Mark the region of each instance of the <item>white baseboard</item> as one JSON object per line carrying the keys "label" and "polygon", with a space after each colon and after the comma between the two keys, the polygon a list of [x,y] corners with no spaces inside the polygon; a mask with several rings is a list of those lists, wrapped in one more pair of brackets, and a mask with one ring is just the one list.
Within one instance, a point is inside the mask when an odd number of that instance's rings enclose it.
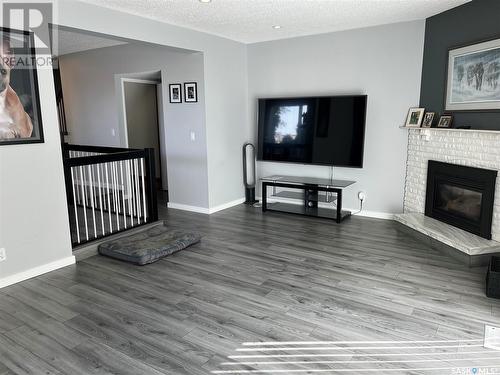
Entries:
{"label": "white baseboard", "polygon": [[[349,211],[356,213],[355,216],[360,216],[365,217],[382,219],[389,220],[394,220],[395,213],[390,213],[374,211],[370,211],[364,210],[358,213],[359,209],[347,208],[343,208],[344,210]],[[268,198],[268,202],[281,202],[300,205],[304,203],[294,199],[280,198],[272,197],[274,198]],[[332,207],[324,203],[319,203],[319,207],[328,208]],[[257,197],[258,201],[262,201],[262,197]]]}
{"label": "white baseboard", "polygon": [[227,203],[210,208],[209,211],[210,214],[223,210],[236,206],[245,202],[245,198],[241,198]]}
{"label": "white baseboard", "polygon": [[236,200],[220,205],[210,208],[180,204],[168,202],[167,207],[169,208],[176,209],[193,212],[205,214],[212,214],[219,211],[230,208],[237,205],[241,204],[245,201],[244,197]]}
{"label": "white baseboard", "polygon": [[176,209],[186,211],[200,213],[204,214],[208,214],[210,213],[208,208],[196,206],[187,205],[169,202],[167,204],[168,209],[169,208]]}
{"label": "white baseboard", "polygon": [[[396,214],[392,213],[381,212],[375,211],[366,211],[364,210],[360,212],[355,214],[354,216],[358,216],[388,220],[394,220],[394,218]],[[358,211],[360,209],[353,209],[347,208],[345,209],[354,213]]]}
{"label": "white baseboard", "polygon": [[[195,206],[186,205],[174,203],[168,203],[168,207],[170,208],[193,212],[205,214],[212,214],[219,211],[230,208],[237,205],[241,204],[245,201],[244,197],[236,200],[217,206],[211,208],[207,208]],[[394,220],[394,213],[390,213],[374,211],[369,211],[363,210],[362,212],[356,213],[356,217],[357,216],[390,220]],[[290,199],[282,198],[278,199],[274,198],[268,198],[268,202],[279,201],[295,204],[302,204],[299,201]],[[357,212],[359,209],[348,208],[344,209],[353,212]],[[262,200],[261,196],[256,198],[260,201]],[[328,207],[321,204],[320,203],[320,207]]]}
{"label": "white baseboard", "polygon": [[37,267],[0,279],[0,289],[37,276],[65,267],[70,265],[75,264],[75,259],[74,255],[69,257],[65,258]]}

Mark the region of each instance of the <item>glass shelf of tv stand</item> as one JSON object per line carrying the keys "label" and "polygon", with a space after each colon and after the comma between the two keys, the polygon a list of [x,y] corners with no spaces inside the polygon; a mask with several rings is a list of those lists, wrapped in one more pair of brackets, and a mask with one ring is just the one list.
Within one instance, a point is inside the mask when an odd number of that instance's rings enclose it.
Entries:
{"label": "glass shelf of tv stand", "polygon": [[273,183],[279,182],[291,184],[306,185],[316,185],[324,187],[337,188],[343,189],[352,185],[356,182],[354,181],[325,178],[307,177],[295,176],[275,175],[263,177],[260,179],[263,181],[275,182]]}
{"label": "glass shelf of tv stand", "polygon": [[[344,180],[324,178],[277,175],[273,175],[260,178],[262,181],[277,182],[291,184],[295,184],[299,187],[310,185],[315,185],[332,188],[346,188],[356,182],[354,181]],[[281,198],[299,200],[304,199],[304,191],[290,190],[278,190],[275,186],[269,198]],[[337,194],[330,192],[319,192],[317,197],[309,197],[309,200],[321,203],[335,203],[337,200]]]}
{"label": "glass shelf of tv stand", "polygon": [[[281,198],[293,200],[303,200],[305,192],[301,192],[292,190],[283,190],[279,191],[273,190],[273,192],[270,196],[270,198]],[[309,197],[309,201],[316,201],[319,203],[333,204],[337,201],[337,197],[335,193],[326,192],[323,194],[318,193],[318,197]]]}

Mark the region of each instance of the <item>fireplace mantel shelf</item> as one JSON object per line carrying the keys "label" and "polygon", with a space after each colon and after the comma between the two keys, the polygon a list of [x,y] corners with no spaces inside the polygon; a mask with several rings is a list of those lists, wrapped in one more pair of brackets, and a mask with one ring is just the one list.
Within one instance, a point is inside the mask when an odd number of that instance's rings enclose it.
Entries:
{"label": "fireplace mantel shelf", "polygon": [[471,129],[449,128],[423,128],[400,126],[401,129],[404,129],[416,131],[423,132],[423,133],[435,131],[444,131],[459,132],[480,133],[489,133],[496,134],[500,135],[500,130],[493,130],[475,129]]}
{"label": "fireplace mantel shelf", "polygon": [[395,215],[395,220],[408,227],[427,236],[458,250],[470,256],[474,256],[498,253],[500,252],[500,242],[485,239],[442,222],[426,216],[420,213],[407,213]]}

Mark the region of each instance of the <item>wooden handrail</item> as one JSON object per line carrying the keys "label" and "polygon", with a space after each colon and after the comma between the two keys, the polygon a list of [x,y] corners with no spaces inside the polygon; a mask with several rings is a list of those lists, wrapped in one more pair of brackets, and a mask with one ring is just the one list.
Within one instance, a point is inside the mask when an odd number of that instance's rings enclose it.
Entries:
{"label": "wooden handrail", "polygon": [[68,158],[64,158],[64,165],[67,167],[71,167],[96,164],[126,160],[141,158],[146,158],[146,150],[128,150],[130,151],[118,152],[112,153],[99,155]]}
{"label": "wooden handrail", "polygon": [[63,143],[63,149],[70,151],[79,151],[90,152],[111,153],[133,151],[139,150],[141,149],[136,149],[116,147],[103,146],[81,145],[71,144],[67,143]]}

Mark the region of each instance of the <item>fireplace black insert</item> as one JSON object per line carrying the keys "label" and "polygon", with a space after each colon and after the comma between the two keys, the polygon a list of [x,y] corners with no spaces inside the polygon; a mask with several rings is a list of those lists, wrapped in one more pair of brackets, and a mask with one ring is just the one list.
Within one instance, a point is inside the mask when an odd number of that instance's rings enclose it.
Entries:
{"label": "fireplace black insert", "polygon": [[497,171],[463,166],[430,160],[428,164],[428,170],[425,215],[457,227],[487,239],[491,239],[491,229]]}

